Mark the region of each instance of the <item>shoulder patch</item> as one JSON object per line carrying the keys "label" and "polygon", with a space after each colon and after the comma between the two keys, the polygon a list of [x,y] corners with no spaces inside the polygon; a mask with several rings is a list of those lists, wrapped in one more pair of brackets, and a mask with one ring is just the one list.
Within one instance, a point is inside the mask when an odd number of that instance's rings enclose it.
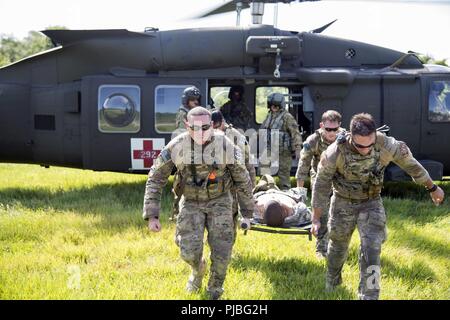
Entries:
{"label": "shoulder patch", "polygon": [[307,151],[311,150],[311,146],[308,142],[304,142],[303,144],[303,148],[306,152]]}
{"label": "shoulder patch", "polygon": [[169,150],[166,148],[165,148],[161,151],[160,156],[161,158],[164,163],[170,160],[171,159],[171,155]]}
{"label": "shoulder patch", "polygon": [[407,146],[405,142],[401,141],[399,141],[399,147],[400,155],[404,158],[408,157],[410,155],[410,151],[408,146]]}
{"label": "shoulder patch", "polygon": [[342,132],[338,134],[336,140],[338,144],[341,144],[345,143],[346,139],[346,132]]}

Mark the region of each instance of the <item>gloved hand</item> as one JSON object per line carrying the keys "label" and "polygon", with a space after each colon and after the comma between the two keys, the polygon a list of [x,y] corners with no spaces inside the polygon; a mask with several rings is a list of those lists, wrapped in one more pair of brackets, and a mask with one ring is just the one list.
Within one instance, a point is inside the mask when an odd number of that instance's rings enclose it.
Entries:
{"label": "gloved hand", "polygon": [[159,232],[161,230],[161,226],[160,222],[158,218],[149,218],[148,225],[149,230],[153,232]]}
{"label": "gloved hand", "polygon": [[315,221],[313,220],[312,222],[311,233],[313,236],[317,238],[319,229],[320,229],[321,225],[320,221],[319,220]]}
{"label": "gloved hand", "polygon": [[250,230],[251,226],[251,222],[249,218],[243,218],[240,220],[240,224],[239,224],[241,229],[246,230]]}

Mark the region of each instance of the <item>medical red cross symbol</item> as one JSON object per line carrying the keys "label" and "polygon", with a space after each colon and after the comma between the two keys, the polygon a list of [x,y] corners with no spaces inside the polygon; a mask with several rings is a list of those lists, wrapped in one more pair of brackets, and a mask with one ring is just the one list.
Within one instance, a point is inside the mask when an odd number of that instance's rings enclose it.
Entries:
{"label": "medical red cross symbol", "polygon": [[153,150],[153,141],[151,140],[144,140],[143,143],[143,150],[133,150],[133,159],[139,159],[144,161],[144,167],[151,167],[153,164],[153,160],[157,158],[161,151],[162,150]]}

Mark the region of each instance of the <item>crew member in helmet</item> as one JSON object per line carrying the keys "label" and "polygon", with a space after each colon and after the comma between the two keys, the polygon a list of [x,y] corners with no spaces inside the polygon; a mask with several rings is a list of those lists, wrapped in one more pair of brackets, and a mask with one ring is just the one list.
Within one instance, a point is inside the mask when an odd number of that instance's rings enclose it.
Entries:
{"label": "crew member in helmet", "polygon": [[[268,115],[259,128],[267,130],[268,140],[266,159],[260,164],[261,170],[261,174],[270,174],[271,168],[278,159],[278,174],[281,189],[291,189],[290,178],[290,172],[292,164],[292,157],[299,158],[302,142],[301,135],[298,128],[298,124],[294,117],[285,109],[285,102],[283,94],[279,93],[271,93],[267,99],[267,106],[269,109]],[[269,140],[273,137],[276,137],[276,130],[277,130],[279,139],[278,147],[272,152],[271,147],[276,145],[275,141]],[[278,151],[278,154],[272,153]]]}
{"label": "crew member in helmet", "polygon": [[181,105],[178,112],[176,116],[176,129],[185,129],[185,121],[187,121],[187,114],[193,107],[200,106],[201,96],[200,90],[196,86],[191,86],[184,89],[181,99]]}
{"label": "crew member in helmet", "polygon": [[252,115],[244,101],[244,90],[242,86],[232,86],[229,91],[228,97],[229,101],[222,106],[220,111],[221,111],[224,117],[225,121],[229,124],[233,125],[234,128],[243,130],[244,131],[248,129],[248,125],[252,117]]}

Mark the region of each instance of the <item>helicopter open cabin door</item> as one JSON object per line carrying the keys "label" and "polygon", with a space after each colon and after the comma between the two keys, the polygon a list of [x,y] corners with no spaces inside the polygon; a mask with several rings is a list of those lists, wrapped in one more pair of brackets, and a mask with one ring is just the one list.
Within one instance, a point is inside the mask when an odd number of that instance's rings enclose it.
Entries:
{"label": "helicopter open cabin door", "polygon": [[427,159],[433,160],[441,163],[446,167],[450,166],[450,149],[448,141],[450,137],[450,78],[427,77],[423,79],[422,86],[423,99],[421,143],[420,154],[427,154]]}
{"label": "helicopter open cabin door", "polygon": [[175,127],[175,118],[181,103],[181,97],[184,89],[190,86],[196,86],[202,94],[201,104],[205,104],[206,94],[206,83],[205,79],[150,77],[144,74],[140,77],[112,76],[95,76],[83,78],[82,83],[82,93],[83,127],[82,131],[83,157],[83,167],[95,170],[147,172],[162,149],[170,140]]}

